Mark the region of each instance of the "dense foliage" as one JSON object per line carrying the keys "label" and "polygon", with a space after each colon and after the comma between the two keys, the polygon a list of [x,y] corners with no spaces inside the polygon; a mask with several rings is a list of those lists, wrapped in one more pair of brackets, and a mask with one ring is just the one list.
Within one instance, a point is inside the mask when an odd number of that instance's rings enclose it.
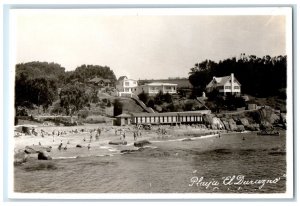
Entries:
{"label": "dense foliage", "polygon": [[84,107],[88,102],[88,96],[85,92],[85,88],[80,85],[73,85],[69,84],[71,85],[66,85],[61,91],[59,95],[60,99],[60,106],[64,108],[66,112],[67,115],[70,115],[74,113],[74,111],[78,111]]}
{"label": "dense foliage", "polygon": [[76,81],[83,83],[87,82],[90,79],[96,77],[100,77],[102,78],[111,80],[112,83],[115,83],[116,79],[116,77],[114,73],[110,68],[106,66],[90,65],[81,65],[81,66],[76,68],[75,71],[66,72],[65,78],[65,82],[68,83],[70,83]]}
{"label": "dense foliage", "polygon": [[59,82],[58,79],[62,78],[64,74],[64,68],[59,65],[54,63],[38,62],[29,62],[31,63],[20,64],[16,65],[15,93],[15,107],[22,106],[31,108],[35,105],[38,106],[42,106],[44,110],[48,108],[54,101],[57,96],[57,90]]}
{"label": "dense foliage", "polygon": [[242,93],[248,94],[259,97],[265,97],[277,95],[281,93],[283,88],[286,88],[287,84],[287,56],[281,56],[271,57],[267,55],[261,58],[254,55],[247,56],[242,53],[239,59],[235,58],[229,58],[224,60],[217,63],[210,60],[206,60],[200,63],[195,64],[195,67],[191,68],[189,79],[191,83],[194,87],[194,92],[193,90],[195,96],[201,96],[202,92],[205,91],[206,85],[212,80],[213,76],[219,77],[223,76],[227,76],[233,73],[238,80],[242,86]]}
{"label": "dense foliage", "polygon": [[109,67],[105,66],[104,67],[96,65],[83,65],[77,68],[73,71],[65,72],[66,69],[55,63],[39,62],[20,63],[16,65],[15,92],[15,105],[18,114],[18,108],[21,109],[24,107],[31,108],[43,106],[44,111],[58,99],[59,104],[55,104],[52,109],[51,113],[60,113],[64,111],[68,115],[73,113],[92,103],[96,103],[100,100],[97,95],[99,88],[97,88],[93,85],[88,85],[87,82],[91,79],[97,77],[110,80],[113,84],[116,80],[115,74]]}

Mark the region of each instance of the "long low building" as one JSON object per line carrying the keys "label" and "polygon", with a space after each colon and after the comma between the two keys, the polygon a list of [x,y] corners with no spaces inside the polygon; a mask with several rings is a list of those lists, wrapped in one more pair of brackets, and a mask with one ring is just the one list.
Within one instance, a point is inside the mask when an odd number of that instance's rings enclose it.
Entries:
{"label": "long low building", "polygon": [[122,114],[116,117],[117,119],[117,125],[128,125],[133,124],[137,125],[142,124],[188,124],[203,123],[203,115],[205,114],[209,114],[212,112],[209,110],[199,110],[199,111],[177,112],[155,113],[140,113]]}
{"label": "long low building", "polygon": [[150,96],[154,96],[161,92],[164,94],[168,93],[171,94],[176,94],[177,92],[177,84],[167,83],[157,82],[153,82],[148,84],[138,86],[136,93],[136,94],[140,94],[140,93],[144,92],[150,95]]}

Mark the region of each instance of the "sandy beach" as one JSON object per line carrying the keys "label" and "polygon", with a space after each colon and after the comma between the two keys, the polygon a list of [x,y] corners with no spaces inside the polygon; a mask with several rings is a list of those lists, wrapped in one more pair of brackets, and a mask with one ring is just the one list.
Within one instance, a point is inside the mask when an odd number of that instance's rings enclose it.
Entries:
{"label": "sandy beach", "polygon": [[[135,140],[134,137],[134,132],[137,132],[136,128],[133,126],[120,127],[103,125],[95,125],[91,124],[89,125],[75,126],[71,127],[55,126],[39,126],[35,128],[37,135],[27,135],[23,134],[14,138],[14,152],[16,153],[23,152],[26,146],[35,146],[39,145],[45,147],[52,147],[50,154],[53,158],[68,157],[74,157],[90,155],[105,155],[115,153],[124,150],[138,150],[133,145],[135,141],[145,140],[152,142],[174,141],[191,140],[197,138],[211,137],[219,135],[219,131],[206,129],[206,128],[185,125],[179,126],[168,126],[154,127],[150,130],[138,130],[138,135]],[[128,142],[126,145],[112,145],[108,143],[111,141],[120,141],[120,140]],[[97,134],[99,129],[102,131],[98,138]],[[60,144],[62,149],[58,149]],[[160,133],[164,130],[165,134]],[[31,156],[35,156],[38,154],[33,154]],[[76,147],[78,144],[81,148]],[[123,135],[125,132],[125,140]]]}

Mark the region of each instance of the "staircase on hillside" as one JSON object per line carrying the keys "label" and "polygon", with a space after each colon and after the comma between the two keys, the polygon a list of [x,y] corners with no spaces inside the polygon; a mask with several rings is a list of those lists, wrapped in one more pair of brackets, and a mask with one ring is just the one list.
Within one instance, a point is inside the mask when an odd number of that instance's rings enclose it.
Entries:
{"label": "staircase on hillside", "polygon": [[133,94],[131,94],[131,98],[135,100],[143,109],[149,113],[155,113],[155,112],[152,108],[148,107],[141,101],[137,95]]}
{"label": "staircase on hillside", "polygon": [[197,97],[196,100],[208,110],[210,110],[205,104],[204,98],[201,97]]}

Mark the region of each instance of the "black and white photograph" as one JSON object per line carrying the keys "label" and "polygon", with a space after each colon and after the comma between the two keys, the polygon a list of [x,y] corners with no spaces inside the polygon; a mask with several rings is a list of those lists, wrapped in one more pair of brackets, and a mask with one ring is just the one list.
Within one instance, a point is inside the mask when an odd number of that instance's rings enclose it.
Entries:
{"label": "black and white photograph", "polygon": [[10,9],[10,61],[9,75],[12,100],[10,107],[11,129],[9,140],[10,194],[15,198],[52,198],[65,196],[72,198],[147,198],[199,198],[230,197],[259,198],[269,194],[271,198],[291,197],[293,193],[293,160],[292,33],[292,9],[288,7],[256,8],[110,9],[93,8],[89,9],[40,9]]}

